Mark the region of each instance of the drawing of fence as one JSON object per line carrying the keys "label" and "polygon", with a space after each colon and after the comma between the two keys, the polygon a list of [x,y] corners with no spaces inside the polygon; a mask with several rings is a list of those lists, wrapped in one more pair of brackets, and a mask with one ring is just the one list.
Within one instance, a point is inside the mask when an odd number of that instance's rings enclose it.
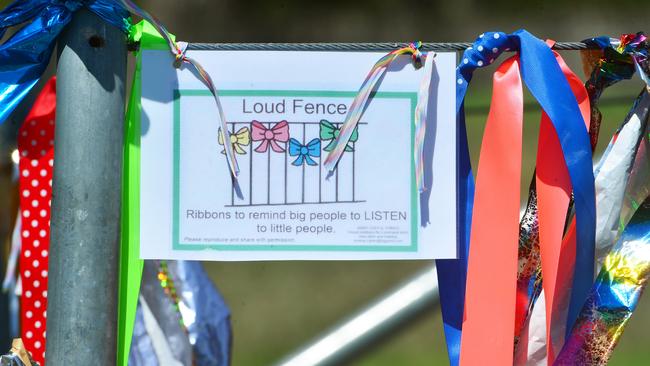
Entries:
{"label": "drawing of fence", "polygon": [[[236,196],[234,187],[231,191],[230,203],[227,207],[347,203],[364,202],[357,195],[357,155],[356,146],[360,132],[367,123],[361,121],[347,147],[333,176],[328,181],[321,163],[329,152],[338,133],[341,123],[332,123],[326,120],[316,121],[254,121],[245,122],[237,121],[228,122],[231,137],[230,142],[233,146],[240,167],[239,184],[245,199],[240,201]],[[219,144],[223,145],[223,140],[219,137]]]}

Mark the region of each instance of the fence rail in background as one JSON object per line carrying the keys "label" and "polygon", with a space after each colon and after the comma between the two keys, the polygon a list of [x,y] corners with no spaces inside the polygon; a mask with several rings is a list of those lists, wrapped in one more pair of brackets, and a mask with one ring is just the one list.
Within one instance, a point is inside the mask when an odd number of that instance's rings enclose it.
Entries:
{"label": "fence rail in background", "polygon": [[327,366],[340,365],[360,356],[364,351],[368,351],[372,346],[394,334],[396,330],[408,324],[437,305],[439,299],[436,267],[432,266],[412,277],[412,279],[389,292],[348,319],[325,333],[293,354],[278,362],[275,366]]}

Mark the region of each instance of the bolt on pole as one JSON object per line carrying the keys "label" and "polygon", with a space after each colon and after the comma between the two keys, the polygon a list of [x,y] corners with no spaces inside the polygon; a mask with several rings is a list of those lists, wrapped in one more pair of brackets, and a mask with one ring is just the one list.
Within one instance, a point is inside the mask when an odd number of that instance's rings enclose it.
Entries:
{"label": "bolt on pole", "polygon": [[81,365],[115,366],[116,362],[117,318],[121,190],[124,112],[125,102],[126,46],[125,34],[86,10],[79,10],[60,37],[58,47],[56,128],[49,268],[46,358],[48,366]]}

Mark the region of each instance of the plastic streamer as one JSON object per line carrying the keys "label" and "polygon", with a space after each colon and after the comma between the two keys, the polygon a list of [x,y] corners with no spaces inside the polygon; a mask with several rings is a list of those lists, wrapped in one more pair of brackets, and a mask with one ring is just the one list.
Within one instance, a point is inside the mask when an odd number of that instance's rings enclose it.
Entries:
{"label": "plastic streamer", "polygon": [[[325,158],[323,166],[328,170],[328,178],[332,175],[347,146],[368,103],[372,93],[378,86],[379,82],[391,63],[401,55],[411,55],[415,67],[419,68],[425,63],[432,64],[435,53],[422,53],[420,49],[423,42],[417,41],[409,44],[409,46],[394,50],[380,58],[369,71],[349,108],[344,121],[340,128],[338,137],[334,141],[332,149]],[[424,161],[422,157],[426,127],[426,117],[428,98],[428,92],[432,70],[432,66],[427,66],[418,92],[418,99],[415,116],[415,152],[414,150],[416,182],[419,192],[425,191],[424,182]]]}
{"label": "plastic streamer", "polygon": [[608,254],[614,245],[621,229],[620,215],[625,201],[624,196],[628,181],[633,165],[637,149],[644,135],[650,111],[650,94],[645,87],[636,100],[630,113],[613,137],[596,169],[596,185],[597,201],[599,212],[597,224],[596,243],[596,249],[597,269],[599,270]]}
{"label": "plastic streamer", "polygon": [[[187,43],[180,42],[176,43],[173,36],[158,19],[139,7],[130,0],[115,0],[134,13],[140,16],[152,25],[162,37],[168,45],[170,51],[174,58],[174,66],[179,69],[183,63],[192,67],[198,74],[211,93],[215,101],[219,115],[221,128],[219,128],[221,141],[230,141],[230,135],[224,111],[218,95],[218,92],[212,78],[199,62],[187,56],[186,53]],[[225,154],[233,182],[233,187],[238,198],[243,199],[243,195],[237,181],[237,177],[239,173],[239,167],[236,158],[235,152],[232,144],[224,144]]]}
{"label": "plastic streamer", "polygon": [[12,346],[9,354],[0,356],[0,366],[39,366],[39,364],[33,360],[30,354],[27,350],[21,339],[14,339],[12,342]]}
{"label": "plastic streamer", "polygon": [[[596,176],[595,181],[598,216],[598,221],[596,237],[596,260],[601,263],[614,242],[621,225],[619,221],[619,215],[624,204],[623,197],[639,142],[643,135],[648,117],[648,105],[650,101],[650,95],[644,90],[637,100],[631,112],[612,139],[601,159],[595,171]],[[535,332],[529,335],[528,349],[525,349],[525,344],[520,343],[517,352],[525,361],[525,354],[528,354],[528,364],[545,364],[547,359],[552,360],[553,353],[543,351],[546,347],[546,342],[540,341],[540,335]],[[562,246],[575,238],[575,222],[571,221]],[[538,323],[545,321],[540,314],[534,309],[530,321],[532,329],[536,329]],[[552,323],[556,334],[565,332],[565,324],[559,319],[554,319]],[[559,287],[559,294],[560,303],[567,290]],[[536,301],[535,306],[543,306],[541,297]],[[564,343],[560,339],[555,345]],[[555,311],[566,311],[562,308]]]}
{"label": "plastic streamer", "polygon": [[[539,322],[544,323],[543,312],[536,311],[531,314],[534,305],[543,306],[544,301],[537,301],[542,289],[539,237],[539,224],[537,216],[536,184],[532,181],[529,193],[529,199],[522,220],[520,230],[520,242],[518,288],[517,326],[515,343],[518,363],[526,363],[526,354],[528,354],[528,362],[546,363],[546,345],[539,330]],[[596,147],[602,115],[598,109],[598,102],[605,88],[625,79],[630,79],[636,70],[629,53],[638,52],[643,53],[642,45],[638,43],[635,49],[629,49],[622,54],[611,46],[607,37],[600,37],[583,41],[592,46],[605,47],[596,58],[594,68],[589,68],[590,77],[585,84],[591,104],[591,121],[589,130],[592,148]],[[604,191],[602,175],[600,180],[596,178],[597,206],[620,204],[620,200],[614,199],[611,204],[606,202],[616,196],[611,186]],[[626,177],[625,165],[620,161],[613,165],[611,161],[608,166],[616,169],[609,174],[614,174],[616,182]],[[575,240],[575,222],[571,222],[562,247]],[[599,228],[596,234],[596,248],[601,247],[603,242],[602,232]],[[552,331],[565,328],[564,322],[555,319]],[[608,210],[598,210],[598,223],[608,216]],[[616,138],[617,134],[601,159],[601,163],[606,161],[607,153]],[[564,261],[572,262],[573,258],[564,258]],[[530,321],[530,336],[528,329]]]}
{"label": "plastic streamer", "polygon": [[[182,364],[203,365],[230,365],[231,332],[230,313],[228,307],[199,262],[181,261],[146,261],[143,275],[140,301],[129,359],[129,366],[154,366],[170,364],[171,359],[178,361],[183,360]],[[156,352],[161,346],[166,346],[169,359],[162,358],[162,352]],[[155,326],[148,325],[146,311],[151,313]],[[159,328],[161,334],[156,335],[155,328]]]}
{"label": "plastic streamer", "polygon": [[556,365],[606,365],[628,322],[650,277],[650,199],[646,199],[640,206],[625,229],[617,244],[608,256],[570,336],[557,360]]}
{"label": "plastic streamer", "polygon": [[56,39],[65,26],[70,22],[73,13],[83,7],[95,13],[105,21],[119,28],[127,33],[130,26],[128,13],[120,6],[112,0],[97,0],[93,1],[73,0],[64,1],[56,0],[16,0],[0,12],[0,36],[1,38],[9,27],[26,24],[0,46],[0,123],[4,122],[20,102],[38,81],[50,60]]}
{"label": "plastic streamer", "polygon": [[557,360],[558,365],[582,364],[605,365],[638,303],[640,295],[646,285],[650,267],[649,247],[650,239],[649,215],[650,177],[650,129],[646,120],[642,140],[637,149],[632,168],[630,172],[620,213],[620,229],[622,233],[616,245],[608,255],[596,281],[575,325],[570,334]]}

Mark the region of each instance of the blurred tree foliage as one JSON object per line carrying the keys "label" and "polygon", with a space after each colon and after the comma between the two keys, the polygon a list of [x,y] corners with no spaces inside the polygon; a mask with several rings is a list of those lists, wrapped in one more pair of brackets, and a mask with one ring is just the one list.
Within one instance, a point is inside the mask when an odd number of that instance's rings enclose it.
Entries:
{"label": "blurred tree foliage", "polygon": [[322,1],[274,0],[186,0],[182,2],[167,0],[139,0],[140,4],[159,16],[182,39],[198,42],[244,42],[248,41],[271,42],[370,41],[406,41],[416,39],[431,41],[461,41],[472,40],[480,33],[487,30],[502,30],[508,32],[525,27],[535,34],[560,40],[574,40],[602,34],[617,35],[621,33],[643,30],[649,21],[644,17],[630,14],[647,14],[650,9],[650,1],[620,0],[615,2],[600,0],[577,0],[568,2],[559,0],[495,0],[491,1],[471,0],[438,1],[416,0],[359,0],[355,1],[339,0]]}

